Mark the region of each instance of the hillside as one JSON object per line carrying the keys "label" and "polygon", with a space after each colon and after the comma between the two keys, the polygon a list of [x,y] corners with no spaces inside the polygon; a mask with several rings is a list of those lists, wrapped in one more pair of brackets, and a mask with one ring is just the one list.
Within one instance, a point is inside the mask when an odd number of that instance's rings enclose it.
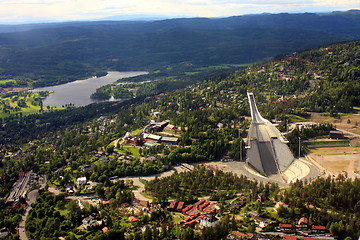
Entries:
{"label": "hillside", "polygon": [[82,22],[11,26],[15,32],[10,32],[8,26],[0,27],[5,33],[0,34],[0,60],[1,68],[0,75],[1,79],[16,79],[6,86],[28,86],[32,87],[58,84],[94,75],[100,75],[109,70],[156,70],[165,66],[183,63],[196,67],[224,64],[241,64],[262,61],[278,54],[308,49],[322,45],[342,41],[358,39],[360,30],[360,15],[357,10],[340,13],[334,13],[325,15],[313,14],[277,14],[247,15],[216,19],[197,18],[191,19],[175,19],[147,22],[106,21],[100,22]]}
{"label": "hillside", "polygon": [[[0,126],[1,161],[0,176],[1,180],[0,191],[1,196],[7,196],[21,172],[33,171],[41,175],[46,174],[51,188],[63,194],[52,196],[44,190],[40,192],[40,199],[29,214],[26,230],[32,239],[80,236],[86,239],[102,239],[101,230],[104,226],[110,228],[108,235],[118,233],[117,239],[125,233],[133,239],[142,239],[142,235],[146,233],[160,236],[158,231],[141,231],[143,227],[153,228],[170,226],[167,238],[203,239],[198,235],[188,238],[186,234],[195,234],[190,228],[182,228],[178,221],[184,217],[164,211],[164,207],[150,208],[150,215],[141,210],[136,216],[139,220],[135,223],[129,221],[131,210],[126,213],[119,211],[125,203],[138,204],[134,200],[132,181],[109,181],[115,178],[135,176],[135,180],[139,181],[139,176],[151,175],[167,171],[181,163],[205,163],[223,158],[240,159],[240,146],[244,149],[243,137],[250,122],[243,116],[250,116],[245,91],[254,91],[261,113],[270,118],[285,119],[289,113],[306,117],[309,110],[326,111],[335,114],[339,111],[351,111],[353,106],[359,106],[358,85],[359,76],[360,42],[354,41],[291,54],[275,58],[268,62],[251,66],[228,74],[213,75],[205,80],[185,88],[152,96],[135,98],[121,103],[103,103],[24,117],[20,116],[13,121],[9,119]],[[348,179],[342,175],[334,179],[318,179],[307,185],[299,181],[280,191],[278,184],[250,180],[243,176],[236,176],[232,173],[220,174],[210,166],[210,171],[201,166],[191,173],[178,173],[166,178],[145,182],[146,188],[156,202],[172,198],[189,203],[196,202],[195,196],[204,197],[209,195],[219,206],[217,216],[223,220],[220,227],[202,231],[202,236],[225,236],[235,229],[255,233],[254,219],[245,214],[256,211],[259,215],[271,221],[270,228],[273,232],[279,223],[290,222],[305,216],[314,224],[324,226],[337,239],[357,239],[359,232],[359,181]],[[123,139],[126,133],[138,134],[152,121],[170,120],[172,127],[159,134],[166,136],[178,137],[178,143],[174,145],[163,144],[136,146],[135,142],[126,143]],[[3,206],[0,210],[0,224],[14,233],[23,209]],[[98,220],[104,220],[102,226],[79,231],[83,218],[91,215]],[[101,200],[102,204],[92,206],[85,204],[82,210],[74,199],[81,199],[82,194],[92,194],[96,200]],[[326,124],[307,130],[307,136],[326,133],[332,127]],[[247,198],[246,207],[234,210],[233,200],[239,197]],[[290,209],[276,212],[272,209],[278,200],[290,204]],[[75,179],[86,176],[92,185],[80,186]],[[76,186],[76,195],[67,197],[65,190],[69,186]],[[269,196],[265,203],[257,202],[259,192]],[[150,81],[139,88],[145,88],[154,83]],[[163,216],[164,221],[158,222],[159,214]],[[230,218],[225,216],[232,216],[232,226],[228,225]],[[239,128],[243,129],[239,136]]]}

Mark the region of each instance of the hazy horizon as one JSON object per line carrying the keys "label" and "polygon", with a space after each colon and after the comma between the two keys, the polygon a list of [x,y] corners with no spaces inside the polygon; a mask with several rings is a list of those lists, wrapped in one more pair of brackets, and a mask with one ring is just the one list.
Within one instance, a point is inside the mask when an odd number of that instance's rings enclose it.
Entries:
{"label": "hazy horizon", "polygon": [[285,13],[303,13],[307,12],[316,13],[321,13],[337,11],[346,11],[354,9],[360,9],[360,2],[349,0],[338,1],[328,0],[272,0],[268,1],[260,0],[245,0],[240,3],[236,0],[188,0],[181,2],[173,0],[156,0],[151,2],[142,0],[131,1],[125,0],[120,2],[113,0],[50,0],[46,1],[42,0],[6,0],[1,2],[0,15],[0,24],[49,23],[76,21],[122,20],[155,20],[184,17],[188,18],[197,17],[210,17],[214,18],[253,14],[272,13],[270,14]]}

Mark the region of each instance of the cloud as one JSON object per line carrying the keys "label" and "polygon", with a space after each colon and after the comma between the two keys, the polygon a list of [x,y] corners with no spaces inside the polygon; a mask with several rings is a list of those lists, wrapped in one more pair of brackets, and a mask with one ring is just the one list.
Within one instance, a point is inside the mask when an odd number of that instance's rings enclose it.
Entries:
{"label": "cloud", "polygon": [[55,21],[78,20],[95,19],[115,15],[143,14],[152,15],[183,16],[195,16],[212,17],[250,14],[266,12],[276,13],[283,12],[321,12],[339,10],[360,9],[360,1],[346,0],[337,1],[333,0],[244,0],[241,1],[237,0],[185,0],[181,1],[175,0],[106,0],[4,0],[1,2],[0,15],[0,21],[6,22],[10,19],[21,21],[27,21],[30,19],[33,21],[47,19]]}

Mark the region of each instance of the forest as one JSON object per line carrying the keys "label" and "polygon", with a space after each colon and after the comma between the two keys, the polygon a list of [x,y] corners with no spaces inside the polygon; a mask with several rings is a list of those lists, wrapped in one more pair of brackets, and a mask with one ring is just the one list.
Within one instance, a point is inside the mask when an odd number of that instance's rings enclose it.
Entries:
{"label": "forest", "polygon": [[307,184],[300,181],[295,182],[290,188],[285,190],[282,198],[284,201],[292,206],[287,213],[289,217],[293,217],[298,214],[310,213],[310,217],[309,220],[318,222],[327,227],[336,239],[356,239],[360,233],[359,225],[360,225],[359,219],[360,211],[359,207],[360,199],[360,195],[358,190],[359,186],[359,179],[352,180],[345,177],[345,175],[340,175],[336,178],[318,178],[314,181]]}
{"label": "forest", "polygon": [[[144,91],[142,95],[124,102],[92,104],[86,107],[74,108],[3,119],[0,128],[0,180],[0,196],[7,196],[19,173],[31,170],[42,175],[47,175],[50,182],[63,191],[79,177],[85,176],[98,185],[91,190],[79,189],[78,194],[94,194],[110,202],[111,207],[105,209],[103,215],[94,217],[102,220],[105,216],[112,221],[105,226],[115,226],[108,235],[124,236],[124,223],[120,221],[118,213],[113,207],[133,199],[131,192],[133,187],[120,182],[116,185],[108,179],[113,176],[123,177],[151,175],[168,170],[175,164],[212,161],[227,157],[237,160],[242,159],[238,150],[247,134],[246,130],[250,123],[246,94],[248,90],[254,92],[260,112],[267,118],[284,121],[292,114],[306,118],[311,111],[326,112],[335,116],[343,112],[352,112],[354,107],[359,107],[359,97],[355,92],[358,87],[359,77],[360,41],[355,41],[321,47],[313,50],[288,54],[274,58],[263,64],[257,64],[229,73],[221,72],[207,77],[200,81],[201,75],[194,78],[177,76],[180,82],[188,87],[176,89],[168,88],[161,89],[162,85],[151,82],[142,84],[137,92]],[[281,200],[295,207],[280,214],[288,220],[306,213],[313,216],[313,222],[327,226],[331,233],[341,239],[356,237],[357,215],[359,200],[359,183],[346,178],[332,179],[318,179],[311,183],[294,183],[289,189],[279,190],[277,186],[268,184],[262,185],[245,178],[223,173],[216,173],[200,168],[192,174],[176,174],[167,178],[155,180],[146,184],[147,191],[160,201],[172,198],[189,201],[205,195],[225,203],[235,195],[244,191],[252,192],[251,199],[255,199],[257,193],[270,192],[272,201]],[[125,152],[120,146],[114,144],[115,140],[123,137],[125,133],[144,128],[151,120],[158,121],[168,120],[179,129],[179,146],[160,146],[143,148],[137,157]],[[78,216],[72,216],[67,211],[76,204],[63,200],[61,195],[54,197],[43,192],[27,224],[33,239],[47,238],[40,232],[41,226],[56,222],[58,218],[64,222],[52,236],[63,236],[64,232],[79,226]],[[233,227],[222,221],[218,229],[203,230],[202,235],[188,229],[176,229],[167,233],[169,238],[189,236],[185,239],[212,239],[204,237],[219,234],[224,237]],[[167,226],[156,221],[158,215],[149,213],[140,220],[141,224],[153,223],[143,232],[135,226],[133,234],[128,235],[128,239],[141,239],[145,235],[163,236],[155,229]],[[332,129],[332,125],[319,125],[307,130],[295,130],[288,138],[296,147],[299,136],[303,139],[325,134]],[[22,208],[8,216],[3,199],[0,215],[5,217],[0,219],[0,228],[6,227],[14,233],[12,237],[16,240],[16,224],[21,214]],[[90,215],[98,210],[87,208],[82,212],[76,209],[70,213]],[[49,206],[48,219],[43,218],[45,206]],[[144,161],[139,158],[151,156],[152,160]],[[207,185],[200,183],[203,178],[208,179]],[[172,218],[167,212],[161,212],[168,219]],[[74,240],[75,232],[66,237]],[[123,158],[113,152],[123,152]],[[185,186],[191,179],[196,183]],[[249,209],[255,206],[261,212],[258,205],[249,205]],[[159,112],[160,116],[153,116],[153,112]],[[346,193],[352,196],[345,198]],[[85,171],[83,166],[89,166]],[[138,82],[144,81],[139,77]]]}
{"label": "forest", "polygon": [[213,65],[226,64],[239,64],[259,62],[279,54],[307,49],[330,43],[353,40],[359,38],[359,11],[349,11],[325,15],[315,14],[271,14],[213,19],[174,19],[159,21],[141,22],[96,22],[66,23],[53,25],[49,24],[44,24],[24,26],[0,26],[4,29],[0,36],[0,61],[2,68],[0,74],[0,79],[14,79],[13,86],[39,87],[60,84],[93,76],[101,76],[110,70],[126,71],[133,70],[155,71],[165,66],[184,63],[195,68]]}

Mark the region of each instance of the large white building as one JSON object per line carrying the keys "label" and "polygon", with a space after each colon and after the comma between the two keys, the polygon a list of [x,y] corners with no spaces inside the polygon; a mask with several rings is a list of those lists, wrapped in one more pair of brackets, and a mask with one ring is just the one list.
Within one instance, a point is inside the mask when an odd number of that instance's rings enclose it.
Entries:
{"label": "large white building", "polygon": [[249,101],[252,119],[248,135],[247,144],[247,161],[253,168],[267,176],[269,176],[283,173],[291,164],[295,158],[287,145],[288,141],[272,123],[262,117],[258,111],[255,101],[253,93],[248,93],[248,97]]}

